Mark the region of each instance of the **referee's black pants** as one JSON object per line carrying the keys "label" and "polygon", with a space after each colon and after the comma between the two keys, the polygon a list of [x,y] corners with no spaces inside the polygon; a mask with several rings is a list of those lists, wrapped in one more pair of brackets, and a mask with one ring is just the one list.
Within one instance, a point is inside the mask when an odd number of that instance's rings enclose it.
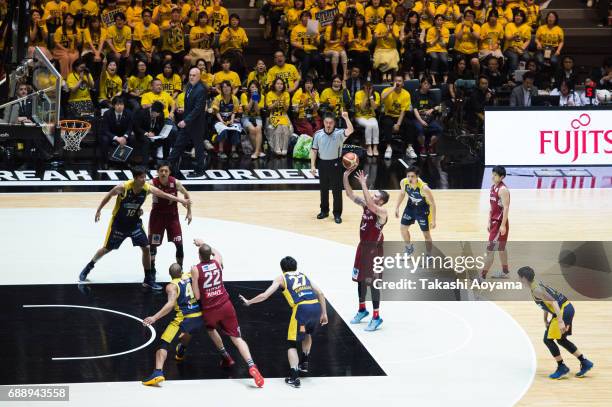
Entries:
{"label": "referee's black pants", "polygon": [[343,175],[341,160],[339,159],[326,160],[318,159],[318,169],[320,185],[320,208],[322,213],[329,214],[329,190],[332,189],[333,199],[333,216],[341,216],[342,212],[342,173]]}

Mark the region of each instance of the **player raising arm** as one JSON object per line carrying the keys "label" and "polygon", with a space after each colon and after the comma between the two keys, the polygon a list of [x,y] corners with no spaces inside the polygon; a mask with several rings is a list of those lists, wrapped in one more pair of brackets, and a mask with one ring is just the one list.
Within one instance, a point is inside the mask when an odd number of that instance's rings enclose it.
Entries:
{"label": "player raising arm", "polygon": [[[300,387],[299,372],[308,373],[308,358],[312,345],[312,335],[319,324],[324,325],[328,323],[326,308],[326,301],[322,291],[304,274],[297,270],[297,261],[293,258],[288,256],[282,259],[280,263],[282,274],[276,277],[266,291],[249,300],[241,295],[239,296],[246,307],[266,300],[282,286],[283,294],[292,310],[292,314],[290,319],[287,338],[288,344],[288,359],[290,367],[289,377],[285,378],[285,382],[294,387]],[[297,341],[301,341],[302,347],[301,361],[298,355],[297,346]]]}
{"label": "player raising arm", "polygon": [[188,207],[191,203],[189,199],[181,198],[168,194],[153,186],[146,183],[146,174],[144,168],[132,168],[133,179],[122,184],[117,185],[105,195],[97,209],[95,216],[95,222],[100,221],[101,211],[114,195],[116,199],[103,247],[97,250],[92,259],[79,274],[79,281],[84,282],[98,260],[111,251],[118,248],[127,237],[131,238],[133,245],[141,247],[142,251],[142,261],[145,277],[142,285],[158,291],[163,288],[155,282],[155,273],[151,270],[151,266],[149,242],[142,226],[141,213],[141,208],[149,194],[172,201],[179,202]]}
{"label": "player raising arm", "polygon": [[374,287],[373,280],[383,278],[381,273],[374,276],[373,263],[375,257],[383,256],[383,244],[384,238],[382,230],[388,219],[387,211],[383,206],[389,201],[389,194],[384,190],[377,191],[372,197],[367,186],[367,175],[361,170],[356,176],[362,188],[364,197],[357,197],[350,186],[349,177],[356,167],[344,171],[343,181],[346,194],[351,200],[363,208],[363,213],[360,228],[360,241],[357,248],[352,275],[352,279],[358,283],[359,310],[351,321],[352,324],[359,324],[369,313],[366,308],[366,293],[369,286],[373,305],[373,316],[365,330],[373,331],[379,328],[383,321],[379,316],[380,290]]}

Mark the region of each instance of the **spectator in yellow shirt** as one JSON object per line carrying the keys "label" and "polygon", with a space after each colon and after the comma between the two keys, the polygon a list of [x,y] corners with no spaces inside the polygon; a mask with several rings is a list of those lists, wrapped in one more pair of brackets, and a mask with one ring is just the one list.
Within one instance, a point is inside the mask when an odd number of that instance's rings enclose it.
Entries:
{"label": "spectator in yellow shirt", "polygon": [[300,22],[300,15],[305,9],[305,4],[304,0],[293,0],[293,6],[288,9],[285,13],[286,17],[286,22],[287,26],[285,35],[289,35],[289,34]]}
{"label": "spectator in yellow shirt", "polygon": [[456,26],[461,20],[462,15],[460,11],[459,7],[454,0],[448,0],[447,2],[439,5],[436,10],[436,14],[442,15],[444,20],[444,26],[450,31],[454,30]]}
{"label": "spectator in yellow shirt", "polygon": [[222,59],[221,64],[222,70],[215,73],[213,77],[213,85],[216,89],[217,93],[221,93],[221,85],[223,81],[228,81],[232,86],[232,90],[235,95],[240,88],[241,84],[240,78],[236,72],[230,70],[231,66],[231,62],[227,59]]}
{"label": "spectator in yellow shirt", "polygon": [[99,10],[98,5],[95,0],[73,0],[70,4],[69,9],[70,13],[74,14],[77,21],[78,28],[82,30],[88,27],[89,23],[90,16],[96,16],[99,14]]}
{"label": "spectator in yellow shirt", "polygon": [[265,89],[267,89],[267,74],[268,76],[267,68],[264,61],[262,59],[258,59],[256,62],[255,68],[248,74],[247,78],[246,83],[249,84],[253,81],[257,81],[259,87],[262,91],[262,93],[265,97]]}
{"label": "spectator in yellow shirt", "polygon": [[525,4],[524,4],[526,11],[527,18],[526,23],[532,28],[532,32],[535,32],[538,27],[540,23],[540,6],[534,2],[536,0],[525,0]]}
{"label": "spectator in yellow shirt", "polygon": [[221,32],[219,38],[220,53],[222,58],[229,59],[234,70],[238,73],[242,79],[245,75],[245,63],[243,53],[245,48],[248,44],[248,38],[244,29],[240,25],[240,17],[236,14],[231,14],[229,21],[229,26],[224,28]]}
{"label": "spectator in yellow shirt", "polygon": [[141,102],[141,108],[146,109],[150,108],[153,102],[157,101],[161,102],[164,106],[164,118],[174,121],[174,113],[176,104],[172,97],[162,90],[162,81],[156,78],[151,81],[151,91],[146,93],[142,95]]}
{"label": "spectator in yellow shirt", "polygon": [[401,33],[399,27],[394,24],[395,20],[395,16],[389,10],[385,15],[383,22],[378,24],[374,32],[374,37],[376,44],[374,54],[374,61],[373,68],[382,71],[383,80],[390,80],[393,74],[399,67],[399,60],[398,45]]}
{"label": "spectator in yellow shirt", "polygon": [[209,91],[214,90],[213,85],[213,80],[214,76],[210,73],[208,72],[207,67],[206,61],[203,59],[198,59],[196,62],[196,66],[200,71],[201,82],[206,86]]}
{"label": "spectator in yellow shirt", "polygon": [[301,62],[301,76],[304,77],[308,76],[310,70],[314,68],[315,72],[320,67],[321,61],[318,51],[318,47],[320,39],[320,35],[317,33],[310,33],[307,29],[308,21],[310,20],[311,16],[309,11],[303,11],[300,16],[300,23],[292,30],[290,38],[291,44],[294,49],[293,53],[295,58]]}
{"label": "spectator in yellow shirt", "polygon": [[173,8],[174,8],[171,0],[161,0],[161,4],[160,4],[153,8],[153,12],[152,17],[153,21],[156,25],[161,26],[165,23],[169,22],[171,20],[171,16]]}
{"label": "spectator in yellow shirt", "polygon": [[345,81],[348,76],[348,60],[345,48],[345,43],[346,39],[344,33],[344,29],[345,17],[341,14],[337,14],[334,18],[332,24],[327,27],[325,31],[325,44],[324,55],[331,59],[332,73],[332,77],[337,75],[338,65],[341,61],[343,69],[344,79]]}
{"label": "spectator in yellow shirt", "polygon": [[115,25],[110,27],[107,32],[107,44],[110,50],[112,57],[118,62],[119,70],[119,74],[122,76],[131,71],[131,67],[133,63],[133,59],[131,55],[131,51],[132,33],[130,28],[126,23],[125,15],[122,13],[117,13],[114,18]]}
{"label": "spectator in yellow shirt", "polygon": [[431,59],[431,65],[430,69],[433,74],[437,74],[446,77],[448,73],[448,44],[450,36],[449,30],[444,25],[444,18],[441,14],[437,14],[434,18],[434,26],[429,28],[426,35],[426,43],[427,47],[426,51]]}
{"label": "spectator in yellow shirt", "polygon": [[468,8],[465,11],[463,21],[456,26],[455,33],[455,40],[454,51],[465,59],[471,66],[473,72],[477,75],[480,70],[479,56],[480,26],[475,21],[476,14],[474,10]]}
{"label": "spectator in yellow shirt", "polygon": [[139,109],[142,95],[151,90],[151,83],[153,79],[152,76],[147,73],[147,65],[145,61],[139,60],[136,65],[136,72],[128,78],[128,104],[133,112]]}
{"label": "spectator in yellow shirt", "polygon": [[102,27],[101,22],[98,16],[92,16],[89,20],[89,25],[82,33],[83,43],[81,55],[86,64],[95,77],[99,77],[104,57],[103,51],[106,43],[107,33],[106,28]]}
{"label": "spectator in yellow shirt", "polygon": [[380,94],[373,90],[372,82],[366,81],[363,89],[358,91],[355,96],[355,119],[360,126],[364,127],[365,139],[365,143],[367,147],[367,156],[379,156],[378,146],[379,142],[379,126],[376,117],[376,111],[380,105]]}
{"label": "spectator in yellow shirt", "polygon": [[413,8],[413,11],[417,12],[420,16],[421,29],[426,30],[433,26],[433,20],[436,13],[436,7],[433,0],[421,0],[416,2]]}
{"label": "spectator in yellow shirt", "polygon": [[67,77],[71,69],[72,65],[79,57],[79,53],[78,49],[81,39],[81,34],[76,26],[74,16],[70,13],[66,13],[64,17],[63,24],[54,32],[54,42],[53,57],[59,61],[60,67],[60,72],[63,78]]}
{"label": "spectator in yellow shirt", "polygon": [[94,108],[91,96],[90,91],[94,86],[94,81],[92,76],[89,72],[84,61],[77,59],[72,66],[72,71],[68,76],[66,80],[66,87],[69,93],[68,102],[68,117],[80,119],[86,116],[93,116],[94,112]]}
{"label": "spectator in yellow shirt", "polygon": [[31,17],[29,25],[29,39],[28,56],[32,57],[34,51],[34,47],[39,47],[48,59],[52,60],[52,56],[48,48],[48,43],[49,35],[45,21],[42,18],[42,12],[37,9],[31,9]]}
{"label": "spectator in yellow shirt", "polygon": [[221,0],[212,0],[212,5],[206,8],[206,12],[209,17],[211,21],[210,23],[215,30],[216,33],[219,34],[223,28],[229,24],[229,14],[226,8],[221,5]]}
{"label": "spectator in yellow shirt", "polygon": [[271,89],[266,96],[266,103],[269,113],[268,123],[266,129],[267,138],[272,149],[277,156],[287,156],[289,138],[292,133],[292,128],[287,113],[290,106],[290,96],[285,87],[285,82],[280,78],[276,78],[271,85]]}
{"label": "spectator in yellow shirt", "polygon": [[264,89],[268,89],[274,80],[279,76],[285,82],[285,86],[288,92],[292,94],[298,89],[301,77],[296,67],[292,64],[286,63],[286,58],[284,53],[279,50],[274,53],[274,61],[275,65],[270,68],[267,73],[266,86]]}
{"label": "spectator in yellow shirt", "polygon": [[142,22],[137,23],[134,28],[133,37],[133,48],[135,49],[137,58],[146,61],[149,67],[153,70],[157,70],[160,63],[160,57],[158,51],[160,43],[161,32],[158,26],[152,22],[152,13],[148,8],[142,11]]}
{"label": "spectator in yellow shirt", "polygon": [[249,137],[254,150],[250,157],[256,159],[266,157],[262,150],[263,124],[261,116],[261,110],[265,107],[264,95],[258,81],[253,80],[248,83],[247,91],[242,93],[241,98],[241,103],[243,115],[241,122],[242,126],[246,131]]}
{"label": "spectator in yellow shirt", "polygon": [[[411,100],[410,93],[403,88],[404,80],[402,74],[395,74],[393,85],[383,90],[381,96],[381,102],[384,108],[384,114],[381,115],[379,124],[380,124],[383,146],[387,146],[384,156],[385,159],[390,159],[392,155],[392,151],[390,143],[392,134],[397,134],[406,135],[406,113],[411,110]],[[416,158],[412,144],[408,142],[407,153],[411,152],[410,156]]]}
{"label": "spectator in yellow shirt", "polygon": [[297,134],[306,134],[312,137],[315,132],[323,127],[322,121],[317,112],[318,110],[320,101],[318,92],[314,86],[312,78],[306,77],[301,88],[297,89],[292,98],[292,107],[296,115],[293,121],[293,126]]}
{"label": "spectator in yellow shirt", "polygon": [[217,136],[217,140],[219,144],[219,159],[227,159],[225,152],[225,142],[230,141],[232,158],[238,158],[237,147],[240,143],[242,128],[237,115],[241,113],[241,109],[240,102],[234,94],[230,81],[222,81],[220,85],[220,94],[215,97],[212,103],[212,110],[217,120],[214,126]]}
{"label": "spectator in yellow shirt", "polygon": [[102,108],[111,108],[111,102],[113,98],[122,94],[123,86],[122,88],[123,82],[121,78],[117,73],[118,67],[116,61],[110,60],[103,68],[99,83],[99,94],[98,99],[99,103]]}
{"label": "spectator in yellow shirt", "polygon": [[520,9],[517,9],[514,15],[513,21],[507,24],[505,28],[505,32],[504,55],[507,59],[508,68],[508,72],[513,73],[518,67],[520,60],[527,61],[530,57],[527,49],[531,40],[531,28],[526,22],[526,15],[524,11]]}
{"label": "spectator in yellow shirt", "polygon": [[347,41],[347,45],[348,50],[347,55],[352,62],[352,66],[357,66],[363,74],[364,78],[370,78],[371,62],[371,54],[369,48],[372,41],[372,34],[363,15],[358,14],[355,19],[355,23],[353,27],[347,28],[345,30]]}
{"label": "spectator in yellow shirt", "polygon": [[182,90],[182,82],[180,76],[174,72],[174,67],[172,62],[164,62],[162,72],[155,77],[162,81],[162,90],[168,93],[174,100]]}
{"label": "spectator in yellow shirt", "polygon": [[364,15],[365,11],[364,6],[355,0],[346,0],[338,3],[338,10],[339,14],[343,15],[345,19],[345,27],[349,28],[354,26],[357,15]]}
{"label": "spectator in yellow shirt", "polygon": [[215,61],[215,54],[213,49],[213,45],[215,36],[215,30],[209,23],[209,18],[206,12],[202,11],[198,14],[197,24],[190,29],[189,39],[190,47],[189,56],[192,61],[202,59],[206,62],[207,71],[211,71]]}
{"label": "spectator in yellow shirt", "polygon": [[557,12],[551,11],[546,16],[546,24],[540,26],[536,31],[535,40],[537,49],[536,58],[540,65],[551,65],[556,69],[558,65],[560,55],[564,45],[564,31],[558,24],[559,19]]}
{"label": "spectator in yellow shirt", "polygon": [[504,27],[498,23],[498,14],[497,10],[491,10],[487,18],[487,22],[481,26],[480,35],[480,39],[479,56],[481,60],[491,56],[502,60],[503,56],[500,46],[504,38]]}
{"label": "spectator in yellow shirt", "polygon": [[166,22],[160,27],[161,31],[161,45],[162,63],[167,62],[173,62],[177,64],[183,63],[183,68],[186,73],[188,71],[190,64],[190,58],[187,54],[185,48],[185,26],[182,22],[180,9],[175,7],[172,11],[171,16],[171,20]]}
{"label": "spectator in yellow shirt", "polygon": [[[60,0],[50,0],[45,4],[44,13],[42,18],[46,23],[48,29],[50,33],[54,33],[56,29],[62,25],[64,19],[64,15],[69,12],[69,5],[67,2]],[[73,16],[74,19],[74,13]]]}
{"label": "spectator in yellow shirt", "polygon": [[369,26],[370,30],[374,30],[377,25],[383,21],[386,11],[385,7],[381,6],[381,0],[371,0],[370,4],[365,10],[364,16],[367,24]]}
{"label": "spectator in yellow shirt", "polygon": [[142,23],[143,21],[142,15],[143,11],[143,0],[132,0],[130,6],[126,10],[126,17],[128,26],[134,30],[137,25]]}

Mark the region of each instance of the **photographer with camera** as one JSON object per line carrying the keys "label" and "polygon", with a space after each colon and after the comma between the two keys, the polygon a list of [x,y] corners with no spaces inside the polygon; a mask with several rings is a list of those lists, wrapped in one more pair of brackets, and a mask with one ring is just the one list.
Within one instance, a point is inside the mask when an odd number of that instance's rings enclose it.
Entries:
{"label": "photographer with camera", "polygon": [[78,119],[87,116],[93,116],[94,112],[94,107],[90,92],[94,85],[94,81],[92,76],[84,61],[80,59],[74,62],[72,66],[72,71],[66,79],[64,90],[69,92],[68,103],[67,102],[68,117]]}
{"label": "photographer with camera", "polygon": [[293,110],[297,113],[297,118],[292,122],[296,133],[301,134],[306,134],[311,136],[323,126],[321,119],[317,112],[319,108],[319,95],[314,85],[312,78],[306,77],[301,88],[298,89],[293,96],[292,101]]}
{"label": "photographer with camera", "polygon": [[260,83],[255,80],[251,80],[248,85],[247,92],[243,92],[241,96],[241,104],[243,112],[242,121],[242,126],[246,131],[249,137],[254,150],[250,158],[255,159],[266,157],[262,150],[263,124],[261,116],[261,111],[265,106]]}
{"label": "photographer with camera", "polygon": [[435,104],[430,92],[431,84],[428,78],[422,78],[419,89],[413,101],[415,121],[414,122],[417,132],[417,140],[419,144],[419,156],[422,158],[437,156],[436,145],[443,132],[441,124],[435,119],[441,110],[441,105]]}
{"label": "photographer with camera", "polygon": [[[390,145],[392,134],[399,134],[403,136],[406,132],[404,119],[407,111],[411,110],[411,97],[409,92],[403,88],[403,76],[397,73],[394,78],[394,82],[392,86],[383,90],[381,97],[382,104],[384,108],[384,112],[381,116],[380,121],[380,125],[382,132],[382,147],[387,146],[384,155],[384,159],[390,159],[392,155],[392,149]],[[408,143],[406,154],[411,158],[417,158],[411,143]]]}

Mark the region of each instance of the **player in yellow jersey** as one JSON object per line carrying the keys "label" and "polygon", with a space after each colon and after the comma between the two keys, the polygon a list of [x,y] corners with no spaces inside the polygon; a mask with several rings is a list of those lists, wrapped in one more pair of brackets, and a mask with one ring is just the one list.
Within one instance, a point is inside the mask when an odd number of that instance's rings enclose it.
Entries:
{"label": "player in yellow jersey", "polygon": [[[320,288],[316,285],[303,273],[297,270],[297,261],[293,258],[288,256],[282,259],[280,263],[282,274],[276,277],[266,291],[249,300],[241,295],[239,296],[246,307],[266,300],[281,287],[284,296],[292,310],[287,337],[288,347],[288,357],[290,368],[290,375],[284,380],[289,386],[300,387],[299,372],[308,373],[308,359],[312,344],[312,335],[318,325],[326,325],[328,321],[325,298]],[[297,341],[301,341],[302,351],[301,361],[298,355],[297,346]]]}
{"label": "player in yellow jersey", "polygon": [[191,204],[190,200],[166,193],[146,182],[146,170],[141,167],[132,168],[133,179],[124,183],[117,185],[104,196],[96,211],[95,218],[96,223],[100,220],[102,208],[116,195],[116,199],[103,247],[97,250],[92,259],[79,274],[79,282],[86,282],[88,275],[94,267],[96,262],[109,252],[119,248],[125,239],[131,238],[133,245],[141,247],[142,251],[142,262],[145,276],[143,286],[156,290],[162,290],[161,286],[155,282],[155,274],[151,267],[151,263],[149,241],[143,228],[141,217],[141,208],[150,193],[157,197],[180,203],[186,206]]}

